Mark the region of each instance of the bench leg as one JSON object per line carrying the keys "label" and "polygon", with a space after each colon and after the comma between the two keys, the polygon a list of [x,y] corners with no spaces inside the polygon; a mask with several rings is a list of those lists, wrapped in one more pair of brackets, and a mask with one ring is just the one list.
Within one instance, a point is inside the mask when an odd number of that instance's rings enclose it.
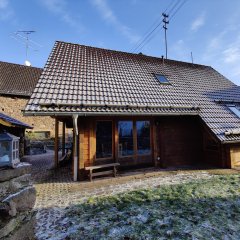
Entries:
{"label": "bench leg", "polygon": [[91,168],[89,175],[90,180],[92,183],[92,170]]}
{"label": "bench leg", "polygon": [[116,167],[114,165],[114,171],[113,169],[114,175],[114,177],[116,177],[117,171]]}

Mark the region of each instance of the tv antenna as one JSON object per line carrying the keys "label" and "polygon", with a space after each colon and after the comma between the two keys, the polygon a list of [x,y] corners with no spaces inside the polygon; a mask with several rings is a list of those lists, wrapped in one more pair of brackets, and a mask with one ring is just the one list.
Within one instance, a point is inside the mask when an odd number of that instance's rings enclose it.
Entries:
{"label": "tv antenna", "polygon": [[42,47],[41,45],[31,40],[29,36],[33,33],[37,32],[33,30],[19,30],[21,31],[16,31],[15,33],[11,35],[11,37],[19,42],[24,44],[25,46],[25,58],[26,56],[25,65],[27,66],[31,66],[31,64],[29,60],[28,61],[29,48],[34,49],[32,50],[37,51],[36,48],[37,47]]}

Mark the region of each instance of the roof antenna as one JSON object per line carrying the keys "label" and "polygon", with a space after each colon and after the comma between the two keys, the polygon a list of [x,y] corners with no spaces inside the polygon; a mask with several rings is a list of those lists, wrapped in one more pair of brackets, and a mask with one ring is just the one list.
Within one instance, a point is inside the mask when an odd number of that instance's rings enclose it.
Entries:
{"label": "roof antenna", "polygon": [[165,47],[166,55],[165,55],[167,60],[168,56],[167,58],[167,49],[168,51],[167,46],[167,31],[168,27],[167,29],[167,24],[169,24],[169,21],[167,20],[169,16],[170,15],[165,14],[167,13],[162,13],[163,18],[162,22],[163,20],[164,25],[163,26],[165,33]]}
{"label": "roof antenna", "polygon": [[20,30],[22,31],[17,31],[13,34],[11,34],[11,37],[23,44],[25,45],[25,58],[26,56],[25,65],[27,66],[31,66],[31,64],[29,60],[28,61],[28,56],[29,48],[31,48],[35,51],[38,51],[31,45],[34,45],[38,47],[42,47],[41,45],[33,41],[29,38],[29,35],[36,32],[37,31],[31,30]]}
{"label": "roof antenna", "polygon": [[21,33],[25,34],[26,39],[25,44],[26,42],[26,56],[25,65],[27,66],[31,66],[30,60],[29,62],[28,60],[28,56],[29,42],[29,35],[35,32],[36,31],[30,30],[25,30],[23,31],[17,31],[17,33]]}
{"label": "roof antenna", "polygon": [[194,64],[193,61],[193,55],[191,51],[191,58],[192,64]]}

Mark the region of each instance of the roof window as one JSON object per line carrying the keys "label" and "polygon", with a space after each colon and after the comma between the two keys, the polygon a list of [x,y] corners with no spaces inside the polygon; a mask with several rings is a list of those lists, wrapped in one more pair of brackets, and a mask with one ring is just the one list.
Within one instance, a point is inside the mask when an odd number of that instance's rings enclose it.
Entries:
{"label": "roof window", "polygon": [[169,80],[166,78],[167,77],[161,74],[154,74],[155,76],[161,84],[170,84]]}
{"label": "roof window", "polygon": [[240,118],[240,110],[234,105],[227,105],[228,108],[239,118]]}

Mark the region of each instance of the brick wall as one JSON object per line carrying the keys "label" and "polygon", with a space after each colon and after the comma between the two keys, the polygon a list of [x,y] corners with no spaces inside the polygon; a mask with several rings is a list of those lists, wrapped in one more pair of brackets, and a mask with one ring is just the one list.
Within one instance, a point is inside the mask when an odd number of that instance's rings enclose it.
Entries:
{"label": "brick wall", "polygon": [[54,126],[55,121],[53,118],[49,117],[39,117],[23,116],[23,113],[20,111],[24,109],[28,99],[21,98],[17,97],[12,97],[0,96],[0,112],[4,112],[3,113],[19,120],[23,122],[28,124],[33,127],[33,131],[49,131],[51,132],[51,136],[54,136]]}

